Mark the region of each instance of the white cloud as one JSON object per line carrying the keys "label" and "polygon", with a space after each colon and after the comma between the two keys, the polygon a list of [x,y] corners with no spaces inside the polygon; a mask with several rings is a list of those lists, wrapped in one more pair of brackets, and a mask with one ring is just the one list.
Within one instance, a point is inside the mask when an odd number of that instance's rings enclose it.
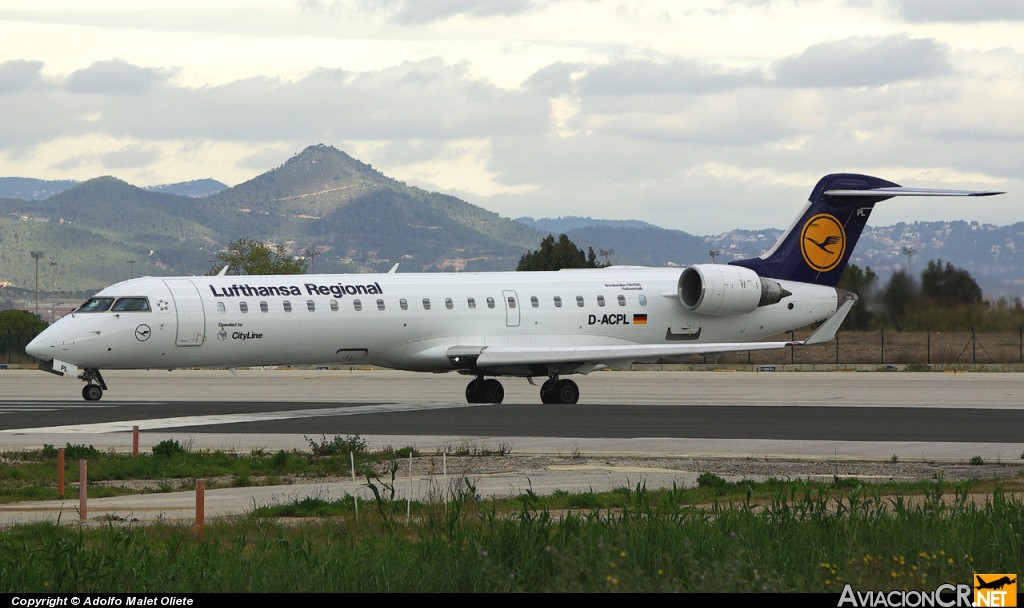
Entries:
{"label": "white cloud", "polygon": [[872,218],[931,219],[950,213],[996,223],[1021,222],[1024,123],[1019,110],[1024,93],[1024,22],[1016,1],[983,0],[971,16],[958,9],[964,3],[915,0],[778,0],[620,3],[616,0],[522,0],[515,2],[376,0],[181,2],[172,7],[108,0],[84,7],[70,0],[42,0],[24,8],[0,8],[0,113],[0,156],[4,175],[81,180],[109,173],[141,186],[210,177],[235,185],[277,166],[310,144],[330,144],[408,184],[450,193],[509,217],[575,215],[642,220],[703,235],[738,228],[785,227],[820,175],[833,172],[875,172],[881,177],[922,187],[997,187],[1011,194],[968,206],[892,205]]}

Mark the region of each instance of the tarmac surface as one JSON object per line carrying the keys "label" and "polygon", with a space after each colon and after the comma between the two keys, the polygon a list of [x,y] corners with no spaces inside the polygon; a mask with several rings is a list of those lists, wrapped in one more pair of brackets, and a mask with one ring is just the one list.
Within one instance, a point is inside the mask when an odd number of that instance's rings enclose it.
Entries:
{"label": "tarmac surface", "polygon": [[[814,477],[855,476],[912,479],[946,474],[1008,476],[1021,473],[1024,454],[1024,373],[872,372],[868,373],[611,371],[575,378],[582,390],[581,403],[574,406],[539,405],[538,389],[521,379],[504,379],[506,398],[502,405],[470,405],[461,400],[468,378],[454,374],[423,374],[371,369],[333,370],[283,369],[278,370],[106,372],[109,389],[101,402],[84,402],[80,395],[82,383],[32,370],[0,370],[0,452],[87,444],[100,450],[145,451],[170,438],[194,450],[255,451],[310,450],[311,442],[357,434],[372,449],[413,446],[422,456],[399,464],[393,484],[396,500],[442,500],[449,491],[470,485],[482,497],[554,492],[693,485],[701,472],[712,471],[730,480],[785,476]],[[198,495],[192,490],[81,501],[75,485],[63,500],[0,505],[0,526],[41,521],[96,525],[112,522],[195,521]],[[309,497],[331,500],[350,495],[365,501],[373,497],[366,479],[344,477],[326,480],[285,480],[286,485],[206,490],[203,494],[204,519],[242,515],[259,506],[291,502]],[[984,460],[986,467],[970,467],[971,459]]]}

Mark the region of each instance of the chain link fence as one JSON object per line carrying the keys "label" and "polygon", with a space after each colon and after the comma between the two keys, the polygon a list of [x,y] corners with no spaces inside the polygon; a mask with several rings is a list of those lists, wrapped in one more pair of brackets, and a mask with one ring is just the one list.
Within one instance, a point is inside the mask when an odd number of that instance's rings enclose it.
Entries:
{"label": "chain link fence", "polygon": [[[792,347],[773,351],[750,351],[725,354],[720,356],[691,359],[686,363],[719,363],[759,365],[766,364],[789,364],[884,365],[890,364],[953,365],[1017,364],[1024,363],[1024,329],[1013,332],[986,333],[974,332],[899,332],[883,329],[871,332],[839,332],[835,341],[820,345]],[[811,332],[807,331],[783,334],[774,338],[778,340],[805,339]]]}
{"label": "chain link fence", "polygon": [[25,348],[30,341],[35,337],[36,333],[17,333],[5,332],[0,334],[0,366],[34,364],[38,361],[25,353]]}

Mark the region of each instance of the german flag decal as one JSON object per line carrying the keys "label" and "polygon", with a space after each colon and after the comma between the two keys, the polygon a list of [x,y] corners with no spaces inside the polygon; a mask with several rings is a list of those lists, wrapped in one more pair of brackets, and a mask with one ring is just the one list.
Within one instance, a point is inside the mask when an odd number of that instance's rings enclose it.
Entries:
{"label": "german flag decal", "polygon": [[647,324],[647,314],[633,314],[633,318],[632,323],[635,325],[640,325]]}

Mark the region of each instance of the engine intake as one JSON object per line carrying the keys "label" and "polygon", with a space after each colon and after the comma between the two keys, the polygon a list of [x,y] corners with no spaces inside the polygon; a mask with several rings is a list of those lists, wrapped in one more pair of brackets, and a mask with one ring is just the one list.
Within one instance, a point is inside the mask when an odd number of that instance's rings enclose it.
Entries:
{"label": "engine intake", "polygon": [[728,315],[749,313],[759,307],[777,303],[787,296],[793,295],[774,280],[760,277],[755,271],[739,266],[712,264],[698,264],[686,268],[681,275],[677,285],[679,298],[684,307],[699,314],[716,315]]}

